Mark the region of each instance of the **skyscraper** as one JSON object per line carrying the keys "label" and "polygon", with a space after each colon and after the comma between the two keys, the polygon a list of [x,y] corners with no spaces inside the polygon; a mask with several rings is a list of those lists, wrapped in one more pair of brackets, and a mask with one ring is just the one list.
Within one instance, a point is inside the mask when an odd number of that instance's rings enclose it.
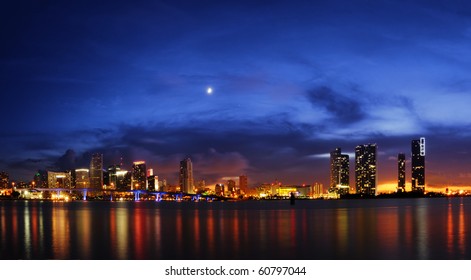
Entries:
{"label": "skyscraper", "polygon": [[406,181],[405,176],[406,178],[406,161],[405,154],[403,153],[399,153],[398,156],[398,181],[397,192],[405,192],[405,187]]}
{"label": "skyscraper", "polygon": [[355,152],[355,170],[356,190],[357,194],[369,195],[373,196],[376,195],[377,175],[376,156],[377,158],[377,148],[376,144],[368,144],[366,145],[360,145],[356,147]]}
{"label": "skyscraper", "polygon": [[411,176],[412,190],[414,192],[419,192],[423,193],[425,190],[425,138],[421,137],[420,139],[416,140],[412,140],[411,146],[412,158],[412,172]]}
{"label": "skyscraper", "polygon": [[245,194],[247,193],[248,185],[248,177],[245,175],[240,175],[239,178],[239,189]]}
{"label": "skyscraper", "polygon": [[147,180],[146,171],[147,173],[146,165],[145,161],[135,161],[137,162],[133,162],[132,172],[131,185],[131,189],[134,190],[147,190]]}
{"label": "skyscraper", "polygon": [[90,182],[89,173],[89,169],[76,169],[75,172],[75,188],[89,188]]}
{"label": "skyscraper", "polygon": [[338,194],[349,194],[349,156],[346,154],[341,154],[341,148],[337,148],[330,153],[330,185],[329,192],[335,192]]}
{"label": "skyscraper", "polygon": [[92,157],[90,165],[90,188],[97,189],[102,189],[103,185],[103,155],[98,153],[97,154],[93,154]]}
{"label": "skyscraper", "polygon": [[192,163],[190,159],[191,158],[187,158],[180,162],[180,179],[179,177],[180,188],[183,193],[194,194],[194,184],[192,167]]}
{"label": "skyscraper", "polygon": [[5,189],[8,188],[9,182],[9,176],[7,172],[0,172],[0,187],[1,189]]}

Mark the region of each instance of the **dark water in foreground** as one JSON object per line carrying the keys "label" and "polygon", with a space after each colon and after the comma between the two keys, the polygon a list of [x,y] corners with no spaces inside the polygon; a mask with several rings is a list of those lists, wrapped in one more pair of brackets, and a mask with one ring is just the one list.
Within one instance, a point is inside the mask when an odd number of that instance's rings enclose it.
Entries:
{"label": "dark water in foreground", "polygon": [[82,202],[0,201],[0,259],[211,259],[368,259],[471,259],[471,198],[436,198],[432,199],[386,199],[323,201],[297,201],[294,207],[287,201],[205,202]]}

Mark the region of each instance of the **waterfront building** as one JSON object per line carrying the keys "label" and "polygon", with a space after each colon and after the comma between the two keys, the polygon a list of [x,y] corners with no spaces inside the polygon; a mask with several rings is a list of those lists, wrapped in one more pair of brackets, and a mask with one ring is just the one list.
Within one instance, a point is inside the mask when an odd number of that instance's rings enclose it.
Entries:
{"label": "waterfront building", "polygon": [[147,190],[146,164],[145,161],[135,161],[137,162],[133,162],[132,172],[131,183],[131,190]]}
{"label": "waterfront building", "polygon": [[374,196],[376,195],[377,177],[377,145],[375,144],[358,145],[355,150],[355,170],[356,192],[357,194]]}
{"label": "waterfront building", "polygon": [[405,154],[403,153],[399,153],[398,156],[398,181],[397,192],[405,192],[406,178],[406,161]]}
{"label": "waterfront building", "polygon": [[419,192],[423,193],[425,190],[425,138],[421,137],[420,139],[416,140],[412,140],[411,147],[411,165],[412,169],[411,176],[412,192]]}
{"label": "waterfront building", "polygon": [[224,196],[225,190],[225,188],[224,184],[216,184],[215,187],[215,194],[219,196]]}
{"label": "waterfront building", "polygon": [[59,172],[47,171],[48,184],[48,188],[52,188],[69,189],[71,188],[71,172]]}
{"label": "waterfront building", "polygon": [[163,180],[160,180],[158,181],[159,191],[167,192],[169,191],[168,189],[167,182],[164,178]]}
{"label": "waterfront building", "polygon": [[[147,177],[148,189],[150,191],[161,191],[161,189],[159,187],[159,183],[158,176],[154,175],[151,175]],[[152,170],[151,168],[150,170]],[[151,174],[153,174],[152,172]],[[149,175],[149,172],[148,173]]]}
{"label": "waterfront building", "polygon": [[6,172],[0,172],[0,189],[5,189],[9,188],[9,174]]}
{"label": "waterfront building", "polygon": [[242,193],[246,194],[248,191],[248,177],[245,175],[240,175],[239,178],[239,189],[240,189]]}
{"label": "waterfront building", "polygon": [[236,187],[236,183],[233,179],[227,181],[227,195],[235,195],[237,192]]}
{"label": "waterfront building", "polygon": [[330,153],[330,185],[329,192],[334,192],[340,195],[349,193],[349,155],[341,153],[341,148],[337,148]]}
{"label": "waterfront building", "polygon": [[33,189],[34,187],[41,188],[47,188],[48,184],[48,180],[47,171],[43,170],[38,170],[34,176],[33,181]]}
{"label": "waterfront building", "polygon": [[194,187],[193,172],[192,167],[192,163],[190,158],[186,158],[180,162],[180,174],[179,178],[180,190],[181,192],[189,194],[195,194]]}
{"label": "waterfront building", "polygon": [[103,178],[103,155],[98,153],[94,154],[93,154],[91,159],[90,166],[90,174],[89,172],[90,180],[90,188],[97,189],[102,189],[104,183]]}
{"label": "waterfront building", "polygon": [[131,172],[124,170],[121,169],[116,171],[116,189],[120,191],[126,191],[131,190],[131,186],[132,176]]}
{"label": "waterfront building", "polygon": [[323,193],[323,185],[321,183],[317,183],[317,182],[313,184],[313,195],[312,193],[313,198],[318,198],[322,197]]}
{"label": "waterfront building", "polygon": [[118,185],[118,172],[121,171],[121,166],[119,165],[112,165],[108,167],[107,170],[109,181],[107,184],[107,187],[111,189],[117,189]]}
{"label": "waterfront building", "polygon": [[75,188],[89,188],[90,186],[90,180],[89,173],[89,169],[76,169],[75,172]]}

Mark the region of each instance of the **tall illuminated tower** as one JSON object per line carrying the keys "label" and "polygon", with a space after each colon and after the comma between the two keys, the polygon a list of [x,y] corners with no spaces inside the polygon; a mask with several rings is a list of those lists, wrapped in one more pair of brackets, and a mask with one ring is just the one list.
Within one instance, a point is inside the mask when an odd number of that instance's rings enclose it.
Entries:
{"label": "tall illuminated tower", "polygon": [[337,148],[330,153],[330,185],[329,192],[335,192],[339,194],[349,194],[349,156],[346,154],[341,154],[341,148]]}
{"label": "tall illuminated tower", "polygon": [[132,172],[131,185],[131,189],[134,190],[146,190],[147,188],[147,176],[146,171],[147,173],[146,165],[145,161],[135,161],[137,162],[133,162]]}
{"label": "tall illuminated tower", "polygon": [[243,193],[247,193],[248,189],[248,177],[245,175],[240,175],[239,178],[239,188]]}
{"label": "tall illuminated tower", "polygon": [[90,165],[90,188],[97,189],[102,189],[103,185],[103,156],[104,155],[96,153],[98,154],[93,154],[92,157]]}
{"label": "tall illuminated tower", "polygon": [[412,158],[412,178],[411,176],[412,190],[414,192],[419,192],[423,193],[425,190],[425,138],[421,137],[420,139],[416,140],[412,140],[411,146]]}
{"label": "tall illuminated tower", "polygon": [[192,163],[190,159],[191,158],[187,158],[180,162],[180,179],[179,177],[180,186],[181,190],[183,193],[194,194],[194,183],[193,176]]}
{"label": "tall illuminated tower", "polygon": [[360,145],[356,147],[355,152],[355,170],[356,190],[357,194],[369,195],[373,196],[376,195],[377,175],[377,168],[376,164],[377,152],[377,148],[376,144],[369,144],[365,145]]}
{"label": "tall illuminated tower", "polygon": [[406,178],[406,161],[405,154],[403,153],[399,153],[398,156],[398,179],[397,192],[405,192]]}

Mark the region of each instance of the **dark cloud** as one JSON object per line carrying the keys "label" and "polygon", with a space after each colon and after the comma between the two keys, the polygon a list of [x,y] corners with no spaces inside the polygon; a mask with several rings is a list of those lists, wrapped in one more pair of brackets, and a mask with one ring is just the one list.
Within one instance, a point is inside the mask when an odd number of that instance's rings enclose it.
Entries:
{"label": "dark cloud", "polygon": [[65,153],[65,154],[60,157],[55,164],[56,167],[60,170],[72,170],[76,168],[77,159],[75,151],[71,149],[68,149]]}
{"label": "dark cloud", "polygon": [[351,124],[362,120],[366,117],[366,113],[363,110],[359,101],[346,95],[341,94],[333,90],[331,87],[322,86],[310,90],[307,94],[307,98],[316,109],[322,108],[326,110],[331,115],[334,122],[341,124]]}

